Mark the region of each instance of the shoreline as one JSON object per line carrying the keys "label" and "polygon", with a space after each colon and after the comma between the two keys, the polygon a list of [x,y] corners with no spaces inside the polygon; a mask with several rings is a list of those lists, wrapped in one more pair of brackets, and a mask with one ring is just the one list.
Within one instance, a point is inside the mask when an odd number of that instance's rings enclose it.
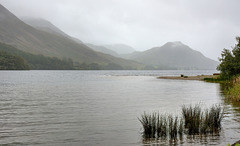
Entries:
{"label": "shoreline", "polygon": [[161,76],[156,78],[161,79],[165,79],[180,80],[197,80],[201,81],[205,79],[203,78],[212,78],[216,77],[213,75],[198,75],[196,76]]}

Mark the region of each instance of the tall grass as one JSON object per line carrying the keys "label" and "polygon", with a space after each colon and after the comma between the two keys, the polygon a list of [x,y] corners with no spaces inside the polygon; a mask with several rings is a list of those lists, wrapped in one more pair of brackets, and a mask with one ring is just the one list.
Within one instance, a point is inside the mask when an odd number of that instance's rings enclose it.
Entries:
{"label": "tall grass", "polygon": [[221,106],[219,105],[214,105],[209,109],[202,110],[202,109],[199,104],[197,104],[193,107],[192,105],[188,106],[184,105],[182,107],[182,118],[176,117],[178,116],[173,117],[172,115],[162,115],[158,113],[155,112],[151,114],[145,113],[139,118],[138,118],[141,123],[143,127],[143,134],[144,138],[165,138],[169,137],[169,139],[174,140],[178,138],[179,135],[180,139],[182,137],[184,133],[186,133],[190,135],[200,134],[204,134],[218,132],[221,130],[221,123],[224,116],[223,114],[224,112]]}
{"label": "tall grass", "polygon": [[240,75],[232,77],[230,84],[231,85],[224,90],[224,91],[227,96],[230,99],[234,102],[240,102]]}
{"label": "tall grass", "polygon": [[193,106],[191,105],[188,107],[187,108],[184,104],[182,107],[182,112],[185,123],[185,128],[189,129],[188,130],[188,133],[191,134],[195,134],[199,133],[200,122],[201,116],[201,109],[199,104],[196,104],[195,107],[191,107]]}
{"label": "tall grass", "polygon": [[162,138],[166,139],[168,137],[172,140],[177,139],[178,135],[179,135],[181,138],[184,132],[184,126],[182,117],[180,120],[177,116],[175,117],[174,117],[171,115],[162,115],[158,113],[155,112],[151,114],[144,113],[141,117],[142,118],[138,118],[141,123],[143,127],[143,137],[146,138]]}
{"label": "tall grass", "polygon": [[201,114],[201,118],[200,131],[201,134],[205,134],[208,133],[209,129],[210,122],[209,119],[209,113],[207,108],[204,113]]}
{"label": "tall grass", "polygon": [[176,139],[178,134],[178,117],[174,117],[176,118],[174,119],[171,114],[170,116],[169,114],[168,119],[169,123],[168,121],[169,125],[168,123],[169,129],[169,133],[170,139]]}
{"label": "tall grass", "polygon": [[184,105],[182,107],[182,112],[185,123],[185,127],[187,130],[188,134],[192,135],[193,134],[203,134],[217,132],[221,129],[221,124],[223,117],[224,112],[220,105],[213,105],[210,109],[205,109],[205,112],[202,111],[199,104],[198,104],[194,106],[196,107],[192,107],[192,105],[188,106],[188,107]]}
{"label": "tall grass", "polygon": [[183,136],[184,128],[183,118],[182,117],[179,121],[178,133],[181,138]]}
{"label": "tall grass", "polygon": [[240,84],[238,81],[237,83],[233,83],[233,86],[225,90],[225,92],[231,100],[235,102],[239,102],[240,100]]}
{"label": "tall grass", "polygon": [[220,130],[221,128],[221,122],[224,116],[224,112],[220,105],[213,105],[210,110],[209,113],[209,122],[210,132],[216,132]]}
{"label": "tall grass", "polygon": [[157,123],[157,136],[159,137],[166,138],[167,136],[167,127],[168,123],[166,117],[162,115],[158,114]]}
{"label": "tall grass", "polygon": [[156,113],[150,114],[145,113],[140,117],[142,118],[138,118],[142,125],[144,130],[144,133],[143,134],[145,138],[155,138],[156,126]]}

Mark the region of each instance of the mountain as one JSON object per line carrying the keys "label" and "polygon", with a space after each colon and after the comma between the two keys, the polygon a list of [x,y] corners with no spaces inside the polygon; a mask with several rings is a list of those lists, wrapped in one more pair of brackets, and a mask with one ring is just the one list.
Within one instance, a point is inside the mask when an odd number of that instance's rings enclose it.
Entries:
{"label": "mountain", "polygon": [[[0,42],[11,45],[22,51],[27,52],[33,54],[41,54],[45,56],[51,57],[66,58],[70,58],[80,63],[85,63],[89,64],[94,63],[109,67],[113,65],[121,67],[123,69],[139,69],[142,65],[133,61],[123,59],[114,57],[109,55],[97,52],[94,51],[84,44],[78,43],[61,32],[56,33],[49,31],[37,29],[23,22],[1,5],[0,6]],[[56,32],[56,28],[55,31]]]}
{"label": "mountain", "polygon": [[156,47],[146,51],[142,52],[136,52],[129,55],[125,57],[148,65],[153,66],[157,69],[216,69],[216,67],[219,63],[206,57],[201,53],[192,49],[188,46],[180,42],[169,42],[167,43],[161,47]]}
{"label": "mountain", "polygon": [[65,33],[57,27],[50,22],[44,19],[40,18],[30,18],[25,17],[20,19],[22,20],[22,21],[27,24],[39,30],[45,31],[46,32],[51,33],[62,36],[66,37],[73,40],[78,43],[83,43],[82,41],[76,38],[72,37]]}
{"label": "mountain", "polygon": [[100,52],[111,55],[117,57],[119,57],[119,54],[114,51],[111,50],[103,46],[96,45],[92,44],[86,44],[87,46],[95,51]]}
{"label": "mountain", "polygon": [[130,46],[123,44],[113,44],[111,45],[107,45],[103,46],[118,53],[119,54],[129,54],[135,52],[136,50]]}

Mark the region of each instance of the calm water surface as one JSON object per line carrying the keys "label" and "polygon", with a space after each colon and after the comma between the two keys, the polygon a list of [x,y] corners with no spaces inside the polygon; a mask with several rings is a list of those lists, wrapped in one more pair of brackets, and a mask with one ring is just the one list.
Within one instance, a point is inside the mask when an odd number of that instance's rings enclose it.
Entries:
{"label": "calm water surface", "polygon": [[[211,74],[216,71],[0,71],[0,144],[13,145],[116,145],[143,145],[143,140],[141,134],[142,129],[140,123],[137,118],[145,111],[148,112],[158,111],[162,113],[180,114],[182,104],[191,104],[200,103],[205,107],[218,103],[225,107],[226,112],[226,116],[223,122],[223,128],[219,136],[210,136],[206,138],[184,138],[181,145],[225,145],[236,142],[240,136],[240,117],[239,106],[232,106],[231,103],[226,103],[220,89],[220,85],[215,83],[208,83],[201,81],[193,81],[171,80],[157,79],[156,76],[177,75],[192,75]],[[167,142],[158,142],[162,144],[167,144]]]}

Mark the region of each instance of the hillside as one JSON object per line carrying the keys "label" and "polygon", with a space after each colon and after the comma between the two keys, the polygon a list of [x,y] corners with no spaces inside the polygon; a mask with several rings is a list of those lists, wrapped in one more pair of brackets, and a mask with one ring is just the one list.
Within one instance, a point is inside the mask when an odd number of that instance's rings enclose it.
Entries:
{"label": "hillside", "polygon": [[135,52],[136,50],[130,46],[123,44],[114,44],[110,45],[107,45],[103,46],[113,51],[118,53],[119,54],[129,54]]}
{"label": "hillside", "polygon": [[77,42],[65,36],[43,30],[36,29],[26,24],[14,15],[1,5],[0,6],[0,42],[2,42],[14,46],[18,49],[33,54],[41,54],[45,56],[63,58],[70,58],[77,62],[82,63],[90,64],[92,63],[96,63],[102,66],[107,66],[113,64],[120,66],[124,69],[136,69],[141,68],[142,65],[133,61],[126,60],[119,58],[115,58],[109,55],[103,54],[104,53],[95,52],[85,45]]}
{"label": "hillside", "polygon": [[73,40],[78,43],[83,43],[82,41],[76,38],[72,37],[65,33],[57,27],[50,22],[44,19],[38,18],[28,18],[24,17],[26,18],[21,18],[22,21],[27,24],[39,30],[46,31],[44,32],[52,33],[57,35],[66,37]]}
{"label": "hillside", "polygon": [[103,46],[100,46],[92,44],[86,44],[87,46],[95,51],[100,52],[111,55],[117,57],[119,57],[119,54],[114,51],[107,48]]}
{"label": "hillside", "polygon": [[142,52],[136,52],[129,55],[125,57],[148,65],[153,66],[157,69],[215,69],[218,64],[218,62],[210,59],[206,57],[201,53],[192,49],[186,45],[185,45],[180,42],[169,42],[167,43],[161,47],[156,47],[146,51]]}

